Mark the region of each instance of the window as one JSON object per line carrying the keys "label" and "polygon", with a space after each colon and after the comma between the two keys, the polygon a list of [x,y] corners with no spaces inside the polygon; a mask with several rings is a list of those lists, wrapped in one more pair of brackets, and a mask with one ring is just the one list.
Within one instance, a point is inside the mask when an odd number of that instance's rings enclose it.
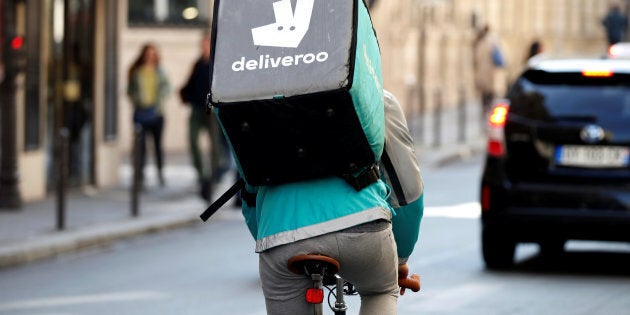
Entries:
{"label": "window", "polygon": [[128,21],[130,26],[207,26],[209,19],[209,4],[210,0],[128,0]]}

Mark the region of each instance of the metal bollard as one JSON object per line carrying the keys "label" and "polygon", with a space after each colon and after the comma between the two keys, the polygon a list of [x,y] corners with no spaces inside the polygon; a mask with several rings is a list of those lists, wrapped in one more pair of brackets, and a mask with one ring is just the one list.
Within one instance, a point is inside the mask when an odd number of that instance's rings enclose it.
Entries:
{"label": "metal bollard", "polygon": [[57,169],[58,173],[57,180],[57,218],[56,223],[57,229],[61,231],[65,229],[66,199],[66,189],[68,172],[69,136],[69,131],[67,128],[63,128],[59,131],[57,149]]}
{"label": "metal bollard", "polygon": [[466,95],[465,88],[461,87],[459,92],[459,99],[458,124],[459,128],[458,141],[460,144],[466,142]]}
{"label": "metal bollard", "polygon": [[132,178],[131,201],[131,217],[139,217],[139,211],[140,195],[142,183],[142,172],[141,147],[143,139],[142,134],[142,127],[136,123],[134,130],[134,137],[132,153],[133,176]]}
{"label": "metal bollard", "polygon": [[433,146],[437,148],[441,146],[441,142],[442,124],[441,125],[442,108],[443,104],[442,99],[442,93],[440,89],[437,89],[435,95],[434,120],[434,139]]}

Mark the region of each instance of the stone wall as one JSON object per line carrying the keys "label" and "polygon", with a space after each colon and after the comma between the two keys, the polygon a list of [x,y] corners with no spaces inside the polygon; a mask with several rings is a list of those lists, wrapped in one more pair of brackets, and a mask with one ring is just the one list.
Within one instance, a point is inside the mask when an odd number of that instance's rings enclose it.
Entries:
{"label": "stone wall", "polygon": [[398,0],[394,1],[378,1],[372,9],[372,16],[382,49],[385,87],[395,93],[406,107],[409,114],[417,113],[421,105],[429,110],[435,106],[438,92],[445,106],[455,106],[463,97],[468,101],[476,101],[472,71],[472,47],[476,29],[488,24],[498,37],[507,62],[507,68],[498,74],[500,78],[497,88],[499,92],[505,91],[507,84],[520,73],[525,63],[527,50],[531,42],[536,39],[542,41],[545,52],[550,54],[595,56],[606,52],[605,40],[601,20],[606,11],[608,2],[599,0]]}

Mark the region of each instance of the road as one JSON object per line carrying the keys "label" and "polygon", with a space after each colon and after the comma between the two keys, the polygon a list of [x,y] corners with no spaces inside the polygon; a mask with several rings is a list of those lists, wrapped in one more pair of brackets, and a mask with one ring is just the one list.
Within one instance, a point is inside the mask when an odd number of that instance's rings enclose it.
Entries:
{"label": "road", "polygon": [[[265,314],[257,272],[257,256],[253,251],[254,245],[238,212],[233,209],[223,209],[208,223],[177,230],[144,236],[105,247],[99,247],[41,262],[0,271],[0,314],[22,315],[137,314]],[[420,293],[408,293],[400,299],[399,314],[590,314],[630,314],[630,247],[626,244],[591,243],[569,243],[569,252],[554,261],[544,261],[538,257],[536,245],[520,245],[517,251],[517,264],[513,270],[502,272],[489,272],[484,269],[479,248],[479,208],[477,200],[481,158],[475,157],[446,167],[424,170],[427,209],[422,225],[421,238],[410,261],[411,271],[421,273],[423,289]],[[357,297],[350,297],[350,314],[358,314]]]}

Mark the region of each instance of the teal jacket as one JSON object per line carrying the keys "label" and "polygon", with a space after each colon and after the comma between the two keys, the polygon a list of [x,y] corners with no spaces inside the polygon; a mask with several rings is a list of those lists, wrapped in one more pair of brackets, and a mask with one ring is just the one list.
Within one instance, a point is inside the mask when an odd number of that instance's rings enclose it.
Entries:
{"label": "teal jacket", "polygon": [[247,190],[251,193],[256,193],[256,207],[250,207],[244,201],[242,210],[248,227],[256,242],[256,252],[261,252],[274,247],[333,232],[378,219],[391,220],[398,251],[399,263],[405,263],[412,252],[418,239],[423,211],[423,186],[419,167],[413,148],[413,143],[400,105],[392,94],[384,92],[386,129],[385,148],[388,163],[381,163],[382,179],[358,192],[342,179],[337,177],[273,186],[254,187],[248,186]]}

